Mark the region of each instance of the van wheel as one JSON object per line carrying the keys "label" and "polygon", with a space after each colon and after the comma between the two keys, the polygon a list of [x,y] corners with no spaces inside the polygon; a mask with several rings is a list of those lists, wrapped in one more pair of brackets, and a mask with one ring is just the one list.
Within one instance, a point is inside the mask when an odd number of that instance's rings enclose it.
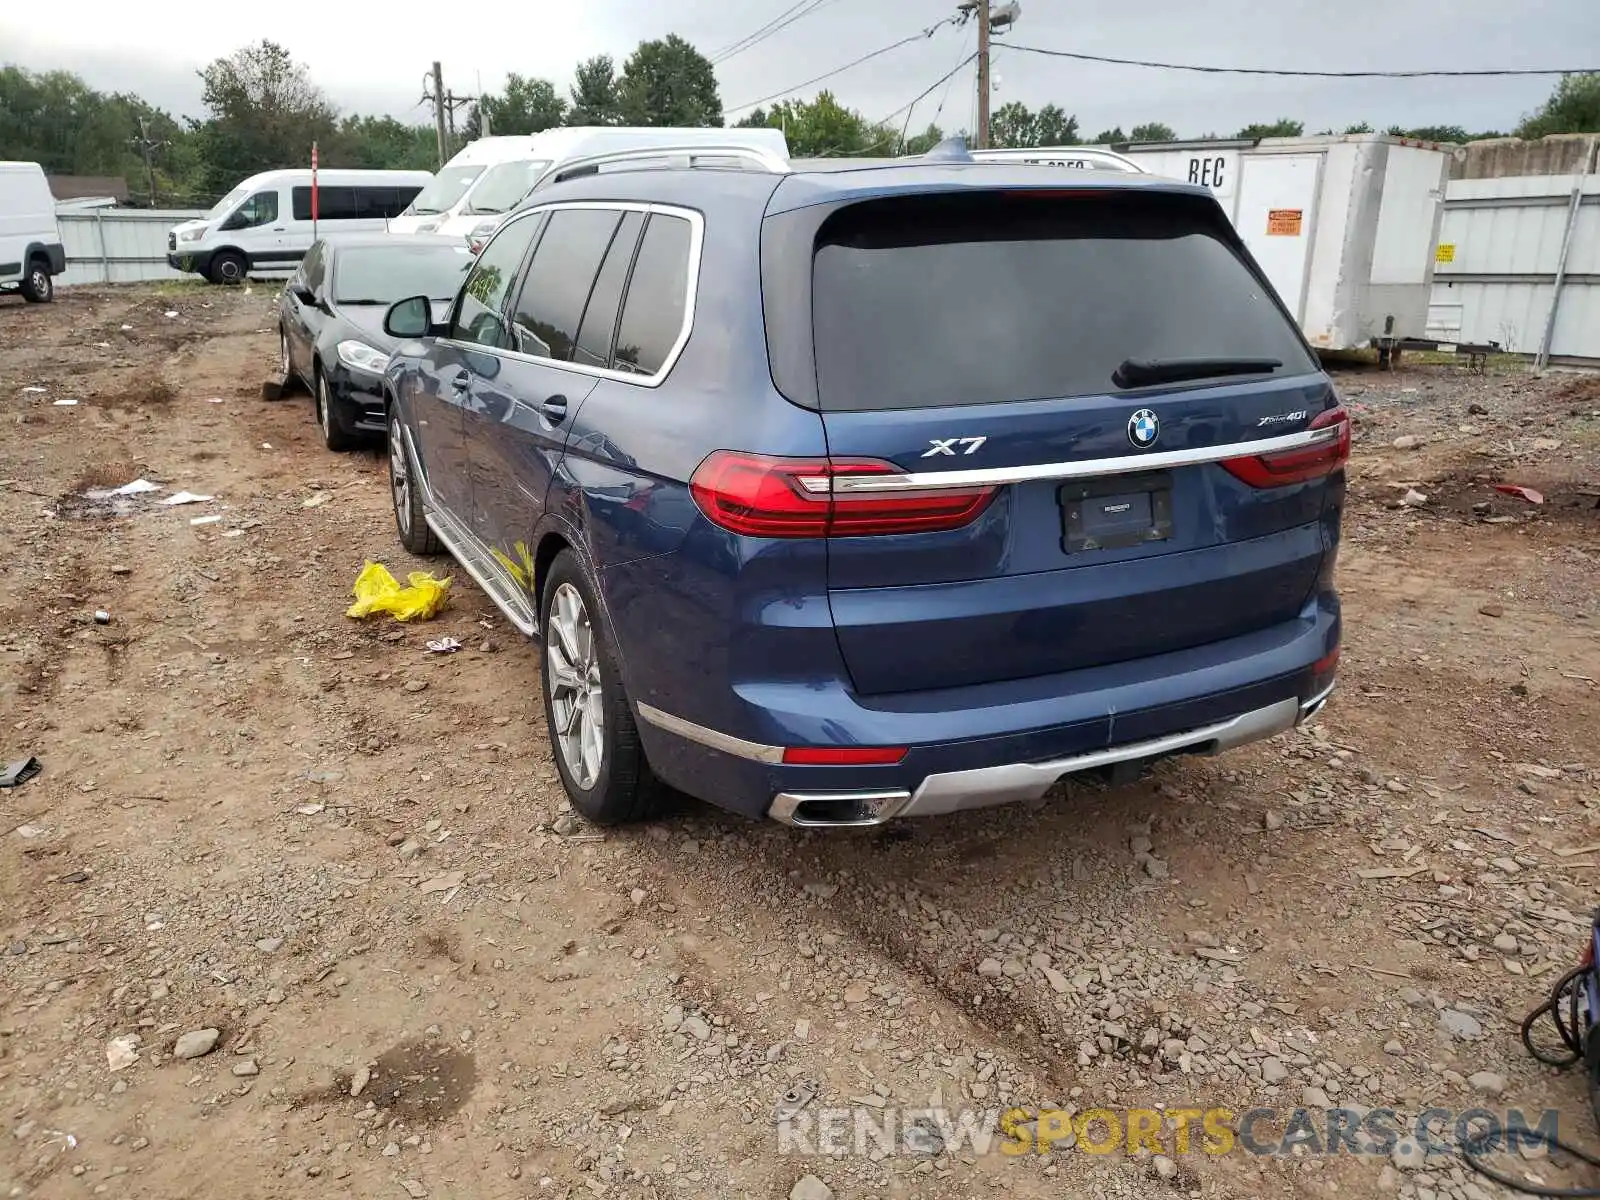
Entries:
{"label": "van wheel", "polygon": [[238,284],[243,282],[247,273],[247,263],[242,255],[234,251],[223,251],[213,257],[209,270],[209,279],[214,284]]}
{"label": "van wheel", "polygon": [[608,644],[594,591],[576,555],[565,549],[553,561],[543,591],[541,626],[543,640],[542,689],[547,726],[562,784],[574,808],[590,821],[605,826],[646,819],[660,813],[670,801],[671,792],[655,777],[645,757],[613,649]]}
{"label": "van wheel", "polygon": [[28,271],[21,284],[21,293],[26,301],[33,303],[50,303],[53,299],[54,293],[53,280],[48,269],[48,263],[43,258],[36,258],[30,262]]}

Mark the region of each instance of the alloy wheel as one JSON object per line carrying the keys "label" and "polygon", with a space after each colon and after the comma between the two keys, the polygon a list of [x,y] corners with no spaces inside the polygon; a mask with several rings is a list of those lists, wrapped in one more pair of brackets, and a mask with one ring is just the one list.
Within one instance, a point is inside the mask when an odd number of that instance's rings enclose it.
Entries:
{"label": "alloy wheel", "polygon": [[411,503],[409,464],[399,419],[392,416],[389,423],[389,471],[393,505],[398,526],[403,535],[410,535]]}
{"label": "alloy wheel", "polygon": [[550,608],[545,646],[545,661],[554,727],[552,733],[569,775],[581,790],[589,790],[597,782],[605,752],[604,690],[601,677],[597,642],[583,597],[572,584],[564,582],[557,589]]}

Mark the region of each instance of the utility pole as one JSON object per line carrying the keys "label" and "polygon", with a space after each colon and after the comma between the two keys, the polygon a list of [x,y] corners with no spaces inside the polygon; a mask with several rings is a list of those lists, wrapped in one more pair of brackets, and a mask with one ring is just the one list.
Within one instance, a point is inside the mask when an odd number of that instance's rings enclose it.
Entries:
{"label": "utility pole", "polygon": [[977,149],[988,149],[990,137],[990,0],[977,0],[978,35],[977,68]]}
{"label": "utility pole", "polygon": [[448,158],[447,147],[445,96],[442,79],[442,67],[440,62],[436,61],[432,63],[431,81],[432,88],[431,98],[434,104],[436,133],[439,163],[442,169]]}
{"label": "utility pole", "polygon": [[151,208],[158,207],[156,180],[152,154],[152,150],[166,146],[167,142],[152,140],[149,135],[147,119],[142,116],[138,118],[139,136],[133,140],[141,151],[146,168]]}

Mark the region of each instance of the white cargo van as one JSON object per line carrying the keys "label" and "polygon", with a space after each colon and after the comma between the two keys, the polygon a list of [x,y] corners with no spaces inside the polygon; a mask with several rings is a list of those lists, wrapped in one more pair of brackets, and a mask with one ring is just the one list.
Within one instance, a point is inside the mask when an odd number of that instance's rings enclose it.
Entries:
{"label": "white cargo van", "polygon": [[0,162],[0,291],[20,290],[25,300],[38,303],[51,301],[54,294],[53,277],[65,271],[65,254],[56,220],[55,202],[40,164],[30,162]]}
{"label": "white cargo van", "polygon": [[480,139],[463,148],[415,199],[409,211],[390,224],[393,232],[435,233],[466,238],[479,228],[495,223],[521,201],[535,185],[564,163],[601,154],[668,146],[678,148],[739,146],[787,157],[787,145],[782,132],[774,129],[639,127],[560,127],[525,136],[499,136]]}
{"label": "white cargo van", "polygon": [[204,216],[175,226],[168,234],[168,263],[175,269],[202,275],[215,283],[238,283],[249,274],[286,273],[293,269],[317,237],[340,233],[383,232],[429,181],[430,175],[425,171],[321,170],[317,176],[317,221],[312,220],[312,173],[308,168],[270,171],[245,179]]}

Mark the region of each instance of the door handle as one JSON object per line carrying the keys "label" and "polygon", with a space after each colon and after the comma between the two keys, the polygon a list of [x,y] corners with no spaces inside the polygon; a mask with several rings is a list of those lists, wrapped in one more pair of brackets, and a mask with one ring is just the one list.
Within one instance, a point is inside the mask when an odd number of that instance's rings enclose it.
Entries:
{"label": "door handle", "polygon": [[565,396],[557,394],[549,397],[541,403],[540,409],[543,416],[553,424],[558,424],[565,419],[567,412],[567,400]]}
{"label": "door handle", "polygon": [[285,232],[287,227],[274,227],[273,230],[275,232]]}
{"label": "door handle", "polygon": [[457,392],[462,392],[466,391],[470,383],[471,376],[469,371],[462,370],[452,379],[451,384],[452,388]]}

